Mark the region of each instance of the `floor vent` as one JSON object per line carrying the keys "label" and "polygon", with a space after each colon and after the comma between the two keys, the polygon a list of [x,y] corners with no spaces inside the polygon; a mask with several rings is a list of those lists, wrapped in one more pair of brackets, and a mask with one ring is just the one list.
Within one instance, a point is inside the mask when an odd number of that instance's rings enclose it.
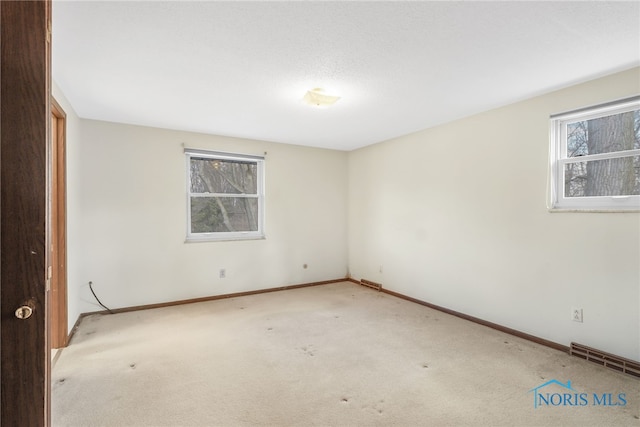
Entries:
{"label": "floor vent", "polygon": [[640,363],[598,350],[579,344],[572,342],[570,346],[570,354],[615,370],[638,377],[640,377]]}
{"label": "floor vent", "polygon": [[382,285],[378,283],[373,282],[365,279],[361,279],[360,284],[361,282],[361,285],[380,291],[382,289]]}

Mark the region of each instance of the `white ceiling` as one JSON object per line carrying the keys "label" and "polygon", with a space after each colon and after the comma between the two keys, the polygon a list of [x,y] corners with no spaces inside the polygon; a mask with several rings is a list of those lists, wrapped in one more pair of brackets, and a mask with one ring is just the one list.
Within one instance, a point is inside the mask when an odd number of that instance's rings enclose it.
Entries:
{"label": "white ceiling", "polygon": [[[53,77],[80,117],[190,131],[336,149],[349,150],[403,135],[640,64],[640,2],[264,2],[128,2],[55,1],[53,8]],[[324,109],[304,105],[301,100],[306,91],[317,86],[343,97],[333,107]]]}

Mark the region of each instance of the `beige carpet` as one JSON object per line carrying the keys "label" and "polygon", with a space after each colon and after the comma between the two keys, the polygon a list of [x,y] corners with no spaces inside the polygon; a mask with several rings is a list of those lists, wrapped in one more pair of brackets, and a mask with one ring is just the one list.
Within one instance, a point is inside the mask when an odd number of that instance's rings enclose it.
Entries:
{"label": "beige carpet", "polygon": [[[54,368],[52,378],[52,425],[57,426],[444,426],[453,425],[484,426],[554,426],[559,425],[640,426],[640,380],[561,353],[349,282],[341,283],[158,309],[112,315],[95,315],[84,318],[69,348],[64,349]],[[541,405],[534,409],[534,388],[551,380],[567,383],[588,401],[584,406]],[[592,393],[613,395],[612,403],[621,403],[617,395],[624,393],[626,406],[592,405]],[[567,390],[555,383],[539,390],[562,396]]]}

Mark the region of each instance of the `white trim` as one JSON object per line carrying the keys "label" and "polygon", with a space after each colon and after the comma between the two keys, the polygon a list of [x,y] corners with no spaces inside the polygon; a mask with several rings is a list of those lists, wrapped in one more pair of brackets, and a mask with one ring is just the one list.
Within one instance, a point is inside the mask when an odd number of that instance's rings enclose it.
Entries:
{"label": "white trim", "polygon": [[207,233],[195,233],[185,238],[185,243],[203,242],[220,241],[230,241],[253,240],[265,240],[266,236],[262,233],[257,232],[229,232]]}
{"label": "white trim", "polygon": [[640,149],[636,149],[632,150],[618,151],[613,152],[588,155],[574,157],[570,157],[562,158],[558,160],[564,164],[577,163],[591,161],[620,158],[640,156]]}
{"label": "white trim", "polygon": [[192,157],[207,158],[214,158],[228,160],[263,160],[266,158],[264,156],[252,155],[240,154],[214,151],[199,149],[188,148],[184,148],[184,153],[188,154]]}
{"label": "white trim", "polygon": [[[586,120],[595,117],[600,117],[603,113],[616,114],[637,109],[638,102],[640,102],[640,95],[636,95],[630,97],[578,109],[551,115],[550,120],[559,120],[572,122]],[[580,120],[570,120],[574,118],[580,118]]]}

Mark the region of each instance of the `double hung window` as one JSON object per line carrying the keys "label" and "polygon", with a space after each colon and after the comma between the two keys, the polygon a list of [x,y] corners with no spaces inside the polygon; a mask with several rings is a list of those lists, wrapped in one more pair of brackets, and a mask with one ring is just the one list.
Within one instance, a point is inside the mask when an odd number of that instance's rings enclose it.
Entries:
{"label": "double hung window", "polygon": [[551,117],[551,146],[550,151],[551,169],[551,208],[556,209],[581,210],[640,210],[640,97],[633,98],[562,114]]}
{"label": "double hung window", "polygon": [[185,149],[187,160],[188,182],[188,222],[187,241],[258,239],[264,237],[264,157],[222,153],[201,150]]}

